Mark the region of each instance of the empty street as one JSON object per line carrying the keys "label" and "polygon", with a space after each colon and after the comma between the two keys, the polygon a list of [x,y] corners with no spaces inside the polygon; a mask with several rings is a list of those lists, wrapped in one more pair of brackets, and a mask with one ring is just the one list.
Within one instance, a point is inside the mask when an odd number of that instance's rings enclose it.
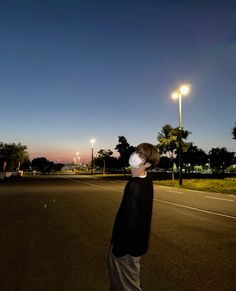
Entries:
{"label": "empty street", "polygon": [[[1,181],[0,186],[0,227],[1,231],[0,250],[0,291],[22,291],[76,291],[81,290],[92,291],[109,290],[109,282],[107,266],[107,257],[112,228],[117,209],[120,203],[126,181],[120,180],[104,179],[88,176],[67,175],[59,176],[24,177],[14,181]],[[155,186],[152,226],[149,250],[142,258],[141,283],[144,291],[167,290],[236,290],[236,197],[227,195]]]}

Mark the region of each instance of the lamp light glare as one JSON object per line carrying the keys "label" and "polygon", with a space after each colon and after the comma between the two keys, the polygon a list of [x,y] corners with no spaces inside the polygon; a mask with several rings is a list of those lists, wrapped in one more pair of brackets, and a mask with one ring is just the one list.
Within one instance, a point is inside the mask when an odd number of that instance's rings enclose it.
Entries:
{"label": "lamp light glare", "polygon": [[92,145],[92,147],[95,141],[94,137],[93,139],[90,140],[90,141]]}
{"label": "lamp light glare", "polygon": [[175,92],[172,94],[172,98],[175,100],[178,99],[179,96],[177,92]]}
{"label": "lamp light glare", "polygon": [[183,95],[185,95],[189,94],[190,90],[190,85],[182,85],[179,90],[181,91],[179,92]]}

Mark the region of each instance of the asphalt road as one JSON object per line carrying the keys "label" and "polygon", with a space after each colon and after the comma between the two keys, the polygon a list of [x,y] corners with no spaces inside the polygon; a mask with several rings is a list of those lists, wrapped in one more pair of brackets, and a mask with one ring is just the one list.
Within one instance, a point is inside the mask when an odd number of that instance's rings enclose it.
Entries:
{"label": "asphalt road", "polygon": [[[107,291],[109,284],[107,266],[107,256],[113,223],[123,192],[125,181],[102,180],[90,177],[68,176],[42,176],[31,178],[22,178],[17,181],[0,182],[0,228],[1,232],[0,247],[0,291],[7,291],[76,291],[80,290],[93,291]],[[187,290],[236,290],[236,196],[198,192],[155,186],[155,192],[152,227],[149,251],[142,259],[142,269],[141,280],[144,291]]]}

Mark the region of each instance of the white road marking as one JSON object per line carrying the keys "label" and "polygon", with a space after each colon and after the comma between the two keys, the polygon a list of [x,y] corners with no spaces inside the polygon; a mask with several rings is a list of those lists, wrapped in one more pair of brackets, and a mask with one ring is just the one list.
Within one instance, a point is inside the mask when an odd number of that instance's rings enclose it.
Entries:
{"label": "white road marking", "polygon": [[206,213],[215,215],[228,218],[236,220],[236,217],[234,216],[227,215],[219,213],[214,212],[201,209],[192,207],[179,204],[166,201],[159,199],[154,199],[155,201],[159,201],[159,202],[168,204],[180,207],[189,209],[197,211]]}
{"label": "white road marking", "polygon": [[[202,193],[206,193],[204,191],[196,190],[194,190],[182,188],[184,191],[194,192],[199,193],[199,192]],[[157,184],[158,187],[168,189],[174,189],[174,187],[164,186],[158,186]]]}
{"label": "white road marking", "polygon": [[[166,201],[165,200],[157,199],[153,198],[155,199],[152,200],[161,202],[163,203],[172,205],[176,206],[193,210],[201,212],[210,214],[215,215],[232,219],[236,220],[236,217],[234,216],[227,215],[210,211],[205,210],[188,206],[179,204]],[[121,193],[123,193],[123,190],[119,190],[111,188],[98,185],[91,183],[79,181],[81,182],[88,185],[96,187],[98,187],[109,190]],[[73,180],[71,180],[74,182],[77,182]]]}
{"label": "white road marking", "polygon": [[219,198],[211,196],[205,196],[205,198],[212,199],[221,200],[226,201],[233,202],[235,201],[231,199]]}
{"label": "white road marking", "polygon": [[157,185],[158,187],[163,188],[171,188],[173,187],[165,186],[161,186]]}
{"label": "white road marking", "polygon": [[184,189],[186,191],[200,193],[204,193],[206,192],[198,190]]}
{"label": "white road marking", "polygon": [[167,190],[167,192],[170,192],[180,194],[185,194],[183,192],[172,190]]}
{"label": "white road marking", "polygon": [[122,190],[123,191],[115,189],[108,187],[103,186],[94,184],[92,183],[84,182],[80,182],[82,183],[96,187],[97,187],[109,190],[121,193],[124,191]]}

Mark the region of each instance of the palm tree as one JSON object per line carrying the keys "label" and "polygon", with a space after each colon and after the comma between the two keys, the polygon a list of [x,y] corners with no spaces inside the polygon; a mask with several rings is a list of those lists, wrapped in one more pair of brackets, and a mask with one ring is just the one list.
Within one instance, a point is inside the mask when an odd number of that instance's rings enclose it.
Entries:
{"label": "palm tree", "polygon": [[[158,133],[157,140],[160,142],[157,146],[162,154],[163,154],[169,157],[171,161],[172,167],[172,179],[174,179],[174,163],[179,145],[178,139],[179,133],[179,128],[172,128],[172,126],[168,124],[164,126],[163,125],[161,132]],[[186,140],[190,132],[186,130],[182,130],[182,139]],[[185,149],[187,144],[183,142],[183,149]]]}

